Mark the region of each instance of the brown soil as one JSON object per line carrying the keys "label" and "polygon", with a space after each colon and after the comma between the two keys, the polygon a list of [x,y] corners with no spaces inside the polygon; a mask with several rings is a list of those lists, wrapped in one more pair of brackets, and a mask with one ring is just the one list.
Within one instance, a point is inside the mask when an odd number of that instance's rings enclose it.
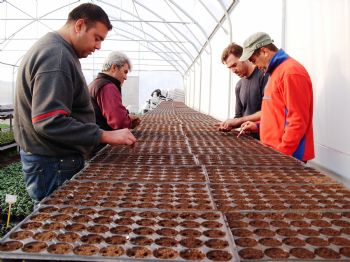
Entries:
{"label": "brown soil", "polygon": [[158,258],[163,259],[174,259],[180,254],[177,251],[169,248],[160,248],[155,250],[154,249],[153,255]]}
{"label": "brown soil", "polygon": [[79,215],[72,218],[72,219],[74,222],[85,223],[89,222],[91,219],[91,217],[87,215]]}
{"label": "brown soil", "polygon": [[176,247],[178,243],[178,241],[173,238],[165,237],[157,239],[156,238],[155,242],[157,245],[167,247]]}
{"label": "brown soil", "polygon": [[205,221],[201,223],[201,225],[207,228],[218,228],[222,227],[223,224],[215,221]]}
{"label": "brown soil", "polygon": [[205,242],[205,245],[213,249],[221,249],[225,248],[229,246],[229,243],[227,241],[218,239],[210,239]]}
{"label": "brown soil", "polygon": [[126,226],[116,226],[118,227],[111,228],[110,231],[111,233],[116,234],[123,235],[128,234],[133,231],[132,230],[132,229]]}
{"label": "brown soil", "polygon": [[304,241],[307,243],[314,246],[328,246],[329,244],[327,240],[317,237],[311,237],[309,238],[308,238]]}
{"label": "brown soil", "polygon": [[155,232],[159,235],[171,237],[169,236],[176,236],[178,233],[179,232],[174,229],[170,228],[161,228],[163,229],[159,229]]}
{"label": "brown soil", "polygon": [[124,217],[126,218],[121,218],[114,221],[116,224],[123,225],[130,225],[134,223],[134,220],[128,217]]}
{"label": "brown soil", "polygon": [[175,220],[161,220],[157,223],[161,226],[164,227],[174,227],[178,226],[179,223]]}
{"label": "brown soil", "polygon": [[9,251],[13,251],[18,249],[22,247],[23,246],[22,242],[18,241],[6,241],[8,242],[4,242],[0,243],[0,251],[6,252]]}
{"label": "brown soil", "polygon": [[350,246],[350,240],[346,238],[340,237],[333,237],[328,239],[330,243],[338,246]]}
{"label": "brown soil", "polygon": [[39,212],[44,213],[52,213],[56,211],[57,209],[58,211],[58,208],[51,206],[47,206],[49,207],[44,207],[39,209]]}
{"label": "brown soil", "polygon": [[278,234],[282,236],[291,237],[296,236],[298,233],[294,230],[286,228],[283,228],[279,229],[275,232]]}
{"label": "brown soil", "polygon": [[239,246],[246,247],[253,247],[257,245],[258,243],[255,239],[249,238],[237,238],[239,239],[235,239],[235,243]]}
{"label": "brown soil", "polygon": [[168,212],[164,212],[166,213],[162,213],[158,216],[164,219],[174,219],[178,217],[178,214],[176,213]]}
{"label": "brown soil", "polygon": [[72,214],[76,212],[77,208],[71,207],[63,207],[65,208],[61,208],[59,211],[60,213],[67,214]]}
{"label": "brown soil", "polygon": [[79,246],[78,246],[73,249],[73,252],[77,255],[87,256],[91,256],[95,254],[99,251],[99,248],[93,245],[84,244]]}
{"label": "brown soil", "polygon": [[214,261],[228,261],[232,259],[232,255],[228,252],[226,251],[216,250],[212,250],[207,253],[207,258]]}
{"label": "brown soil", "polygon": [[137,224],[143,226],[152,226],[156,224],[156,221],[151,219],[143,219],[136,221]]}
{"label": "brown soil", "polygon": [[153,239],[142,236],[139,237],[131,238],[130,241],[132,244],[137,245],[143,246],[150,245],[153,243]]}
{"label": "brown soil", "polygon": [[187,249],[180,252],[180,256],[184,259],[189,260],[201,260],[205,258],[205,254],[199,250],[195,249]]}
{"label": "brown soil", "polygon": [[335,225],[339,227],[350,227],[350,223],[346,221],[342,220],[333,220],[330,222],[334,225]]}
{"label": "brown soil", "polygon": [[332,228],[322,228],[318,231],[322,234],[328,236],[338,236],[342,233],[340,231]]}
{"label": "brown soil", "polygon": [[51,223],[43,225],[43,227],[42,228],[46,230],[57,230],[62,229],[64,228],[64,224],[58,222],[54,222],[52,223]]}
{"label": "brown soil", "polygon": [[288,252],[292,255],[297,258],[302,259],[313,259],[315,256],[313,252],[307,249],[303,248],[293,248]]}
{"label": "brown soil", "polygon": [[344,255],[342,256],[350,257],[350,247],[342,247],[344,248],[340,248],[340,254]]}
{"label": "brown soil", "polygon": [[30,231],[26,230],[24,231],[18,231],[11,234],[10,235],[9,237],[12,239],[17,240],[22,240],[33,236],[33,233]]}
{"label": "brown soil", "polygon": [[257,249],[251,248],[246,248],[241,250],[237,253],[244,259],[260,259],[264,257],[264,255],[262,251]]}
{"label": "brown soil", "polygon": [[96,210],[95,210],[91,208],[83,208],[85,209],[80,209],[79,212],[80,214],[87,215],[92,215],[96,213]]}
{"label": "brown soil", "polygon": [[51,231],[44,231],[42,232],[36,233],[33,237],[33,239],[40,241],[48,241],[56,237],[57,236],[56,233],[55,233]]}
{"label": "brown soil", "polygon": [[126,217],[131,217],[136,215],[136,212],[127,210],[126,211],[122,211],[118,213],[119,216]]}
{"label": "brown soil", "polygon": [[49,246],[47,250],[49,253],[56,254],[66,254],[70,253],[73,249],[71,245],[66,243],[56,243],[58,244],[53,244]]}
{"label": "brown soil", "polygon": [[220,230],[206,230],[208,231],[204,231],[203,234],[208,237],[213,238],[221,238],[225,236],[226,234],[226,233]]}
{"label": "brown soil", "polygon": [[139,216],[145,218],[155,218],[159,215],[155,212],[151,211],[147,211],[140,213]]}
{"label": "brown soil", "polygon": [[124,250],[122,247],[118,246],[107,246],[109,247],[104,247],[100,250],[100,254],[103,256],[108,256],[115,257],[123,255],[125,251]]}
{"label": "brown soil", "polygon": [[257,236],[266,237],[273,237],[275,236],[275,232],[269,229],[259,229],[261,228],[254,230],[254,232]]}
{"label": "brown soil", "polygon": [[274,247],[280,246],[282,245],[281,241],[278,240],[274,238],[261,238],[259,241],[259,243],[265,246],[269,246]]}
{"label": "brown soil", "polygon": [[310,225],[308,222],[300,220],[294,220],[296,221],[291,221],[291,225],[297,227],[306,228],[304,227],[309,227]]}
{"label": "brown soil", "polygon": [[68,225],[64,228],[68,231],[82,231],[86,229],[86,226],[83,224],[76,223]]}
{"label": "brown soil", "polygon": [[271,221],[270,224],[272,226],[280,228],[285,228],[290,226],[289,223],[279,220],[273,220],[275,221]]}
{"label": "brown soil", "polygon": [[57,239],[63,242],[66,242],[73,243],[79,240],[80,238],[80,237],[77,233],[71,232],[68,232],[60,234],[57,236]]}
{"label": "brown soil", "polygon": [[304,229],[300,229],[299,228],[298,233],[305,236],[319,236],[320,234],[319,232],[313,229],[306,228]]}
{"label": "brown soil", "polygon": [[144,247],[134,247],[130,249],[128,249],[126,254],[130,257],[140,258],[144,258],[149,256],[151,255],[151,251],[148,249]]}
{"label": "brown soil", "polygon": [[117,235],[109,237],[108,236],[105,240],[106,243],[113,245],[121,245],[125,244],[127,240],[126,237]]}
{"label": "brown soil", "polygon": [[269,223],[265,221],[259,220],[252,220],[254,221],[250,221],[249,224],[254,227],[259,228],[267,228],[269,227]]}
{"label": "brown soil", "polygon": [[103,237],[97,234],[87,234],[89,235],[85,235],[80,238],[83,243],[92,244],[97,244],[101,243],[104,239]]}
{"label": "brown soil", "polygon": [[291,238],[287,238],[283,239],[283,243],[290,246],[301,247],[305,245],[305,241],[301,239],[293,237]]}
{"label": "brown soil", "polygon": [[139,227],[141,228],[137,228],[133,230],[134,233],[138,235],[150,235],[154,233],[154,230],[152,228],[146,227]]}
{"label": "brown soil", "polygon": [[220,215],[217,213],[209,212],[207,213],[201,214],[201,216],[200,217],[207,220],[216,220],[220,218]]}
{"label": "brown soil", "polygon": [[340,254],[332,249],[323,247],[322,248],[318,248],[315,250],[315,254],[323,258],[328,259],[338,259],[340,258]]}
{"label": "brown soil", "polygon": [[195,238],[186,238],[181,240],[180,239],[180,244],[185,247],[190,248],[197,248],[202,246],[203,245],[203,241],[199,239]]}
{"label": "brown soil", "polygon": [[323,228],[326,227],[331,227],[331,224],[328,222],[324,220],[315,220],[311,221],[311,224],[314,226]]}
{"label": "brown soil", "polygon": [[93,221],[98,224],[110,224],[113,220],[112,218],[104,216],[99,217],[95,218],[94,217]]}
{"label": "brown soil", "polygon": [[195,221],[187,220],[182,222],[181,221],[180,226],[187,228],[198,228],[200,225],[201,224]]}
{"label": "brown soil", "polygon": [[34,216],[30,217],[30,220],[38,222],[39,220],[39,222],[47,220],[49,217],[50,219],[50,214],[42,213],[38,213],[40,214],[32,215]]}
{"label": "brown soil", "polygon": [[37,253],[42,251],[43,250],[47,248],[47,244],[44,242],[31,242],[26,244],[25,244],[22,249],[23,252],[33,253]]}
{"label": "brown soil", "polygon": [[248,237],[252,235],[253,234],[250,230],[246,229],[233,229],[232,232],[233,235],[239,237]]}
{"label": "brown soil", "polygon": [[283,250],[284,249],[276,248],[270,248],[265,250],[265,254],[269,257],[273,258],[274,259],[284,259],[289,257],[289,253]]}
{"label": "brown soil", "polygon": [[195,213],[185,212],[183,213],[181,213],[180,216],[182,219],[191,220],[197,219],[199,216],[199,215]]}
{"label": "brown soil", "polygon": [[109,209],[105,209],[107,210],[102,210],[97,213],[100,214],[100,215],[110,217],[115,215],[116,214],[118,213],[114,211]]}

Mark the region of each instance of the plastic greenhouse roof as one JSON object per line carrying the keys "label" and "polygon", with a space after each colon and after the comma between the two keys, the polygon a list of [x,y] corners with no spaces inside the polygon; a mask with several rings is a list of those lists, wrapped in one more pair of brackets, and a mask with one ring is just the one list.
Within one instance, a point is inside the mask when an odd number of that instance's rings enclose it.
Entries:
{"label": "plastic greenhouse roof", "polygon": [[108,14],[114,27],[102,44],[102,48],[87,58],[81,60],[83,70],[99,70],[104,59],[110,51],[119,50],[126,53],[131,59],[133,63],[133,71],[178,71],[182,76],[201,52],[211,52],[207,47],[207,42],[214,30],[224,30],[228,35],[230,29],[222,26],[220,22],[224,19],[228,12],[235,4],[236,0],[97,0],[93,1],[41,0],[0,0],[0,64],[14,66],[18,66],[25,52],[35,41],[47,32],[59,29],[65,22],[70,11],[79,4],[86,2],[92,2],[102,7]]}

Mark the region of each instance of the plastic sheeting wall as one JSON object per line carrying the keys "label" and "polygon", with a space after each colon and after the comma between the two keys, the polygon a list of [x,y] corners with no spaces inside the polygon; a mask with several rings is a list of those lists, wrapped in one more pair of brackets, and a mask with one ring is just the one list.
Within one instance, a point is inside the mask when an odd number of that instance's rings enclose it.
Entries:
{"label": "plastic sheeting wall", "polygon": [[314,94],[314,127],[316,158],[314,162],[350,179],[350,141],[349,137],[350,129],[349,115],[350,111],[350,39],[350,1],[346,0],[287,0],[286,32],[286,49],[306,67],[312,78]]}
{"label": "plastic sheeting wall", "polygon": [[[293,57],[300,61],[306,68],[310,74],[313,83],[314,95],[314,128],[316,157],[313,162],[350,180],[350,159],[350,140],[347,135],[350,131],[350,123],[347,118],[350,111],[350,74],[350,1],[346,0],[252,0],[245,0],[239,2],[230,15],[232,26],[232,41],[242,44],[245,39],[254,32],[263,31],[269,33],[274,40],[277,47],[282,47]],[[235,103],[234,88],[239,78],[233,74],[229,78],[229,72],[220,60],[222,50],[229,44],[229,36],[219,29],[211,40],[212,50],[212,56],[203,53],[201,58],[202,68],[201,102],[199,106],[194,107],[195,94],[192,89],[194,81],[194,66],[185,77],[186,101],[188,105],[222,120],[233,116]],[[203,79],[208,76],[212,66],[212,77],[211,86]],[[229,98],[229,91],[231,87],[231,95]],[[226,20],[224,26],[228,28]]]}

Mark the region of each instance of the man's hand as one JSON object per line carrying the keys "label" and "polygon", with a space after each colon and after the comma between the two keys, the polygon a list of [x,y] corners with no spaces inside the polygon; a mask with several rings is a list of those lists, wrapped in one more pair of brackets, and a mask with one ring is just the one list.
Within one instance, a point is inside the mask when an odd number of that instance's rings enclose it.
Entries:
{"label": "man's hand", "polygon": [[129,129],[125,128],[124,129],[109,131],[102,131],[101,140],[100,138],[100,143],[104,144],[117,145],[131,145],[135,143],[136,141],[136,139],[130,131]]}
{"label": "man's hand", "polygon": [[241,118],[236,118],[232,119],[229,119],[223,122],[216,123],[215,126],[216,127],[217,127],[219,131],[228,132],[232,130],[232,129],[240,126],[243,122]]}
{"label": "man's hand", "polygon": [[241,132],[239,133],[248,133],[255,132],[255,133],[259,132],[259,129],[256,122],[248,121],[246,122],[244,122],[241,126]]}
{"label": "man's hand", "polygon": [[137,116],[135,115],[129,114],[129,116],[132,122],[131,123],[131,127],[132,129],[139,125],[141,123],[141,119]]}

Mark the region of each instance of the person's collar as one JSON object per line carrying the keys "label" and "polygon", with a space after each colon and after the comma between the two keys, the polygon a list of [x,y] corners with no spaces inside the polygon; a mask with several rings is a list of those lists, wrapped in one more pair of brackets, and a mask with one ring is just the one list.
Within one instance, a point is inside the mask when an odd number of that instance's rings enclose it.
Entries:
{"label": "person's collar", "polygon": [[279,49],[273,56],[266,70],[266,74],[267,73],[271,74],[278,65],[279,65],[287,59],[288,59],[289,55],[282,49]]}
{"label": "person's collar", "polygon": [[115,78],[105,73],[101,72],[99,74],[98,72],[97,78],[104,78],[110,80],[113,84],[117,86],[120,91],[121,89],[121,82]]}

